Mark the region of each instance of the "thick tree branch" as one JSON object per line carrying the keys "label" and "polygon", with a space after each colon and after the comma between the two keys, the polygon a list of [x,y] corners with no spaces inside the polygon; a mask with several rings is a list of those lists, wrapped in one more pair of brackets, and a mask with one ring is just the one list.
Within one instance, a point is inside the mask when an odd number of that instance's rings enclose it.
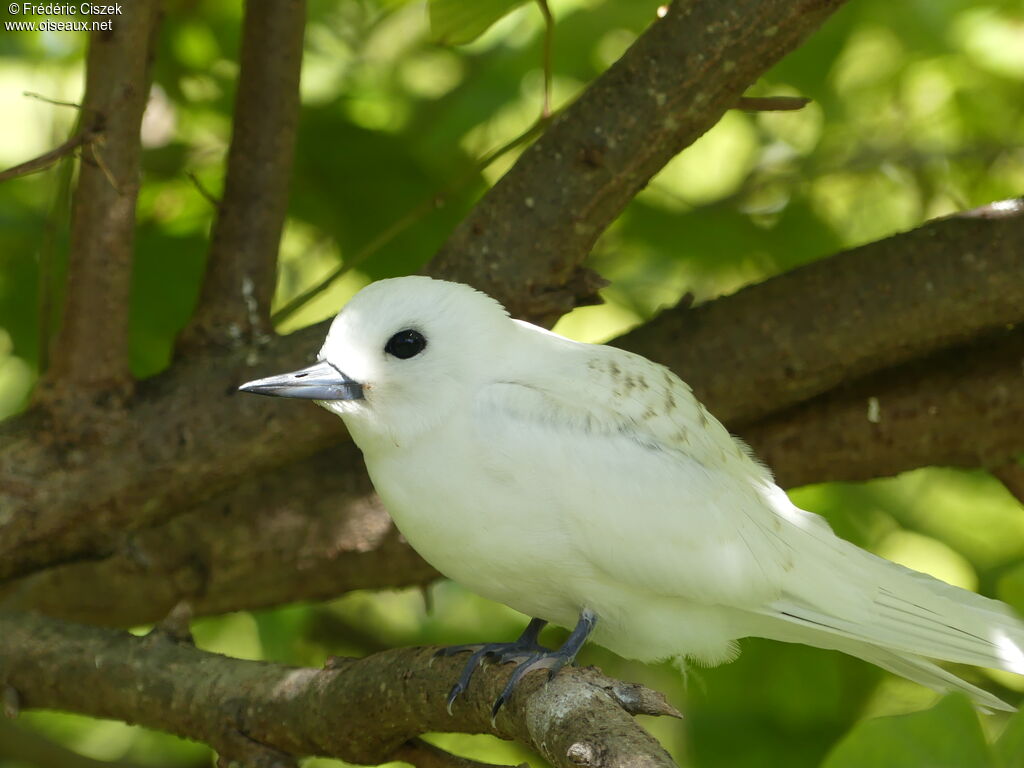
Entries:
{"label": "thick tree branch", "polygon": [[356,447],[347,441],[296,464],[267,473],[254,473],[237,487],[164,524],[126,536],[113,554],[102,561],[77,563],[51,569],[22,580],[0,595],[0,609],[32,609],[69,620],[116,626],[132,626],[159,621],[184,600],[198,616],[270,607],[298,600],[325,600],[349,590],[423,585],[432,582],[438,574],[401,539],[373,491]]}
{"label": "thick tree branch", "polygon": [[81,136],[90,138],[84,149],[77,186],[74,191],[67,294],[62,324],[54,344],[52,364],[37,395],[54,405],[69,399],[73,404],[61,413],[68,420],[80,406],[99,392],[124,396],[132,384],[128,367],[128,317],[135,220],[135,205],[140,182],[140,127],[149,92],[149,67],[159,15],[159,0],[138,0],[124,15],[111,18],[111,30],[90,33]]}
{"label": "thick tree branch", "polygon": [[774,467],[781,483],[788,486],[827,481],[858,481],[934,464],[947,466],[997,468],[1024,451],[1024,325],[966,348],[951,349],[893,370],[884,370],[850,386],[845,386],[740,430],[767,465]]}
{"label": "thick tree branch", "polygon": [[[433,580],[437,574],[398,537],[368,483],[350,445],[345,444],[246,484],[163,526],[140,532],[107,560],[54,568],[13,584],[0,608],[36,609],[55,616],[94,623],[128,626],[159,620],[180,600],[188,600],[198,614],[213,614],[337,596],[349,590],[420,585]],[[740,431],[785,487],[827,481],[868,479],[931,464],[967,467],[998,467],[1014,456],[1024,454],[1024,410],[1024,336],[1020,330],[964,348],[944,351],[927,360],[893,368],[746,427]]]}
{"label": "thick tree branch", "polygon": [[[669,310],[614,343],[666,364],[686,380],[714,414],[734,428],[874,371],[970,340],[979,335],[1024,320],[1024,209],[997,217],[978,215],[994,206],[930,222],[923,226],[816,262],[743,289],[731,296],[694,307]],[[1017,200],[993,205],[1010,208]]]}
{"label": "thick tree branch", "polygon": [[570,107],[562,113],[458,227],[429,267],[430,274],[471,284],[502,300],[513,315],[548,324],[583,301],[592,300],[601,283],[579,266],[599,236],[643,186],[676,154],[713,126],[762,72],[795,47],[841,5],[844,0],[746,0],[724,3],[714,0],[678,0],[643,36]]}
{"label": "thick tree branch", "polygon": [[[623,340],[629,348],[670,364],[730,427],[738,429],[753,415],[774,412],[854,377],[991,328],[991,324],[1024,320],[1024,302],[1012,307],[1022,257],[1006,248],[1023,221],[1020,216],[1000,219],[945,219],[911,232],[874,245],[829,259],[693,310],[677,310],[671,314],[697,317],[701,322],[661,320]],[[311,405],[271,409],[263,399],[234,396],[233,386],[256,372],[292,369],[305,364],[323,339],[323,325],[269,343],[257,371],[245,367],[245,350],[206,352],[145,387],[133,411],[134,422],[121,428],[117,439],[86,454],[40,439],[37,416],[29,415],[0,426],[0,580],[74,558],[99,558],[127,549],[134,532],[190,509],[252,475],[287,465],[339,441],[344,433],[339,419]],[[354,450],[330,469],[295,468],[293,481],[297,490],[331,473],[361,474]],[[893,464],[876,463],[879,474],[891,474],[909,467],[898,442],[888,455]],[[936,445],[930,456],[915,450],[915,464],[962,463]],[[801,456],[781,458],[775,450],[768,458],[786,478],[786,461],[801,462]],[[986,422],[1001,435],[1013,426],[994,412]],[[889,273],[905,276],[901,282],[879,282],[879,264],[884,260]],[[835,313],[819,295],[826,291],[844,311]],[[1012,434],[1004,440],[1008,459],[1015,443]],[[806,302],[818,309],[806,316],[799,309]],[[867,441],[860,448],[869,452],[881,449]],[[884,333],[899,326],[899,336]],[[845,339],[837,350],[832,339]],[[131,568],[130,559],[116,569]]]}
{"label": "thick tree branch", "polygon": [[172,642],[157,633],[141,639],[126,633],[71,624],[24,614],[0,614],[0,680],[18,691],[24,708],[55,708],[139,723],[209,743],[228,759],[256,750],[281,757],[308,755],[334,756],[356,763],[375,764],[390,758],[410,739],[430,730],[489,733],[525,744],[557,766],[672,766],[672,761],[656,741],[634,722],[633,714],[679,715],[660,695],[643,687],[609,679],[592,669],[569,669],[544,686],[545,674],[529,675],[492,725],[489,710],[511,671],[508,667],[482,667],[466,695],[458,701],[452,716],[445,709],[445,697],[465,661],[464,657],[434,658],[431,647],[390,650],[361,660],[338,659],[327,669],[308,669],[231,659]]}
{"label": "thick tree branch", "polygon": [[[105,422],[106,440],[87,449],[63,443],[47,426],[44,416],[34,411],[0,426],[0,579],[57,562],[100,557],[119,548],[133,532],[184,511],[240,481],[244,477],[302,457],[339,440],[345,433],[339,420],[311,404],[293,409],[267,409],[255,398],[238,396],[236,386],[253,375],[245,361],[251,350],[239,349],[223,353],[212,351],[181,362],[170,375],[140,384],[131,412],[133,419]],[[319,346],[324,329],[312,327],[275,343],[267,367],[289,369],[308,364],[310,352]]]}
{"label": "thick tree branch", "polygon": [[210,341],[221,343],[258,343],[270,333],[269,309],[276,282],[277,253],[286,213],[299,111],[299,85],[306,14],[306,0],[278,0],[272,4],[250,0],[246,4],[234,122],[223,197],[219,204],[199,306],[182,340],[185,345]]}

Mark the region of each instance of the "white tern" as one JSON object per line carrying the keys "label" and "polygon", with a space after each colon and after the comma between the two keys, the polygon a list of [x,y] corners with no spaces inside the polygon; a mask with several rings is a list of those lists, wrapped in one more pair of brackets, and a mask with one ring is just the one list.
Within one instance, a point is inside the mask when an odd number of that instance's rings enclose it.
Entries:
{"label": "white tern", "polygon": [[[363,454],[372,482],[404,537],[431,565],[471,590],[534,618],[518,642],[455,648],[475,651],[448,700],[449,709],[484,656],[519,663],[494,709],[495,713],[526,671],[543,667],[553,674],[572,659],[588,637],[624,657],[649,662],[676,657],[711,666],[736,658],[739,638],[754,636],[842,651],[940,691],[961,690],[983,708],[1013,710],[1006,702],[936,665],[933,659],[1024,672],[1024,625],[1005,605],[887,561],[837,537],[823,518],[794,506],[763,465],[698,402],[687,385],[665,367],[618,348],[576,342],[510,317],[497,301],[465,285],[414,276],[378,281],[361,290],[335,318],[315,366],[247,383],[240,388],[255,393],[312,399],[341,417]],[[537,633],[548,622],[575,629],[559,651],[547,651],[537,643]]]}

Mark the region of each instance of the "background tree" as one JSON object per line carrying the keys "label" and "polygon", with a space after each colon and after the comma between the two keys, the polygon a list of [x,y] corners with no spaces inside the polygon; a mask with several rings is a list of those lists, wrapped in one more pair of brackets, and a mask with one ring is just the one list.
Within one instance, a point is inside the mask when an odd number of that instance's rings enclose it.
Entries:
{"label": "background tree", "polygon": [[[566,0],[560,2],[328,0],[204,4],[132,0],[107,32],[79,35],[5,30],[0,38],[0,94],[5,110],[0,218],[0,442],[0,680],[5,710],[23,719],[0,730],[0,763],[72,765],[64,743],[96,759],[156,765],[204,762],[205,748],[125,726],[30,710],[57,709],[141,724],[211,744],[226,760],[285,766],[301,755],[463,766],[450,752],[509,763],[529,756],[517,745],[462,736],[476,732],[513,740],[558,765],[669,765],[670,757],[631,718],[674,711],[651,690],[578,669],[541,688],[535,675],[493,725],[488,708],[509,670],[488,669],[451,717],[442,702],[461,664],[409,646],[516,635],[524,619],[441,582],[392,529],[338,420],[312,406],[283,409],[233,394],[239,381],[306,363],[324,333],[323,320],[366,281],[416,270],[477,284],[517,314],[586,340],[609,340],[671,365],[730,428],[747,438],[796,497],[856,543],[1024,608],[1024,522],[1020,515],[1024,442],[1024,241],[1022,130],[1021,5],[1010,2],[765,2]],[[582,661],[664,692],[687,716],[644,723],[680,762],[704,766],[893,764],[1016,765],[1024,719],[981,721],[961,699],[944,700],[839,654],[750,640],[738,662],[712,671],[645,668],[590,647]],[[1021,687],[1016,678],[970,670],[988,688]],[[25,97],[24,90],[80,107]]]}

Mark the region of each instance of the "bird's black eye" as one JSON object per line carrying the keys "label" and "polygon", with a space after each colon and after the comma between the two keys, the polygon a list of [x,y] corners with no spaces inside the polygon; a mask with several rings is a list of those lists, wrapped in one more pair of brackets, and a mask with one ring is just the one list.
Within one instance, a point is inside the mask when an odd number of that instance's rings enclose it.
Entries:
{"label": "bird's black eye", "polygon": [[409,329],[396,332],[388,341],[385,347],[385,352],[403,360],[413,357],[421,352],[426,346],[427,342],[425,337],[417,331]]}

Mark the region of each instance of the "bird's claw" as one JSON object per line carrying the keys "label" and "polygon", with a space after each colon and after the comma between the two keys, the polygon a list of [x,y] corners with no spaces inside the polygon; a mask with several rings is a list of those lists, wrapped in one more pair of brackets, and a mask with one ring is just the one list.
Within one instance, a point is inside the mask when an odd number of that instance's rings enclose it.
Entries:
{"label": "bird's claw", "polygon": [[456,683],[450,691],[446,699],[446,709],[449,715],[453,717],[453,706],[456,699],[459,695],[465,691],[465,687],[460,683]]}
{"label": "bird's claw", "polygon": [[571,654],[560,649],[556,651],[543,650],[524,659],[514,669],[501,693],[494,702],[491,711],[491,723],[495,724],[496,717],[501,708],[511,697],[522,678],[532,671],[540,669],[548,669],[547,681],[549,681],[566,665],[571,663],[575,654]]}

